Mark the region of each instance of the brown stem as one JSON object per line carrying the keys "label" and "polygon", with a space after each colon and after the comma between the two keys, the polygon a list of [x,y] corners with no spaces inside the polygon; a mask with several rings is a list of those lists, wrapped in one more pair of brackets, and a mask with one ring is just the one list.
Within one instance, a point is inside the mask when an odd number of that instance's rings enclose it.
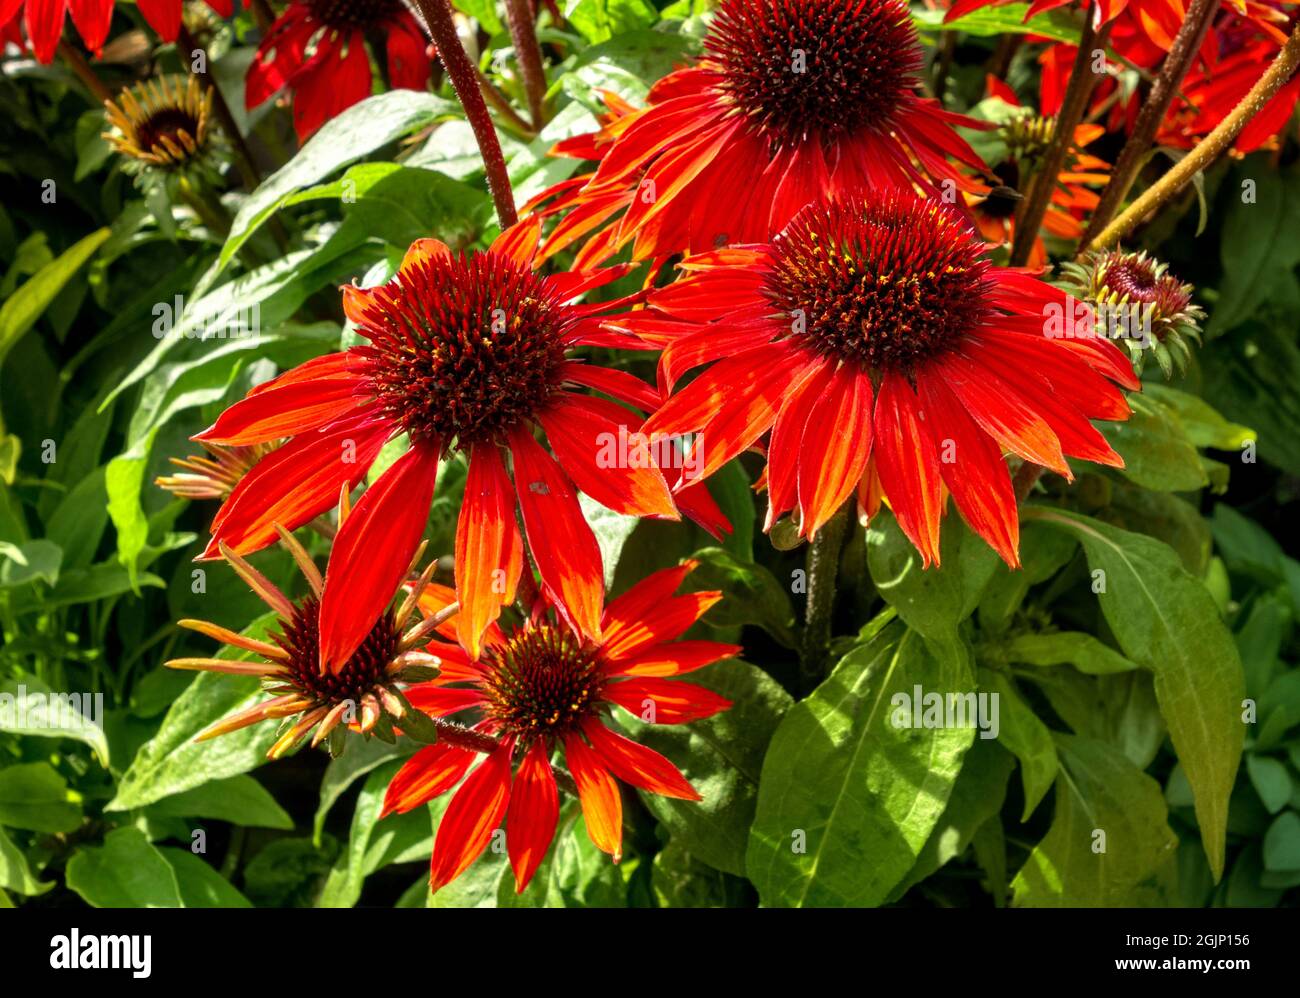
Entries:
{"label": "brown stem", "polygon": [[1010,260],[1011,266],[1023,266],[1028,259],[1037,240],[1043,217],[1048,207],[1068,151],[1074,140],[1074,132],[1081,120],[1099,76],[1090,66],[1096,48],[1104,43],[1109,30],[1109,24],[1098,30],[1094,28],[1095,0],[1090,0],[1085,15],[1084,25],[1075,60],[1056,120],[1052,137],[1039,165],[1035,178],[1016,218],[1014,239]]}
{"label": "brown stem", "polygon": [[268,31],[275,22],[276,17],[267,0],[251,0],[250,6],[259,29],[264,33]]}
{"label": "brown stem", "polygon": [[534,130],[539,132],[545,123],[545,97],[547,86],[541,52],[535,29],[534,17],[529,0],[505,0],[506,15],[515,52],[520,68]]}
{"label": "brown stem", "polygon": [[92,94],[96,98],[101,102],[113,102],[114,94],[99,78],[86,60],[77,49],[65,41],[59,40],[57,48],[58,54]]}
{"label": "brown stem", "polygon": [[1025,461],[1013,476],[1012,485],[1017,504],[1023,503],[1045,471],[1045,468],[1032,462]]}
{"label": "brown stem", "polygon": [[1237,106],[1203,139],[1098,235],[1093,244],[1100,248],[1109,247],[1127,235],[1140,221],[1174,197],[1201,171],[1208,167],[1233,141],[1245,126],[1267,103],[1287,81],[1300,63],[1300,25],[1297,25],[1271,65]]}
{"label": "brown stem", "polygon": [[[235,153],[236,164],[247,190],[252,191],[261,183],[261,177],[247,145],[230,108],[211,74],[209,55],[198,43],[182,22],[179,29],[177,43],[182,52],[182,61],[187,61],[184,54],[188,53],[187,66],[213,94],[214,109]],[[194,56],[202,52],[202,72],[193,72]]]}
{"label": "brown stem", "polygon": [[1183,81],[1194,62],[1219,6],[1219,0],[1193,0],[1185,19],[1166,57],[1134,124],[1134,128],[1120,154],[1078,249],[1082,253],[1116,213],[1131,189],[1154,141],[1156,133]]}
{"label": "brown stem", "polygon": [[466,54],[458,36],[448,0],[416,0],[438,52],[475,135],[484,164],[487,180],[501,227],[506,229],[518,220],[503,154],[475,72],[475,67]]}

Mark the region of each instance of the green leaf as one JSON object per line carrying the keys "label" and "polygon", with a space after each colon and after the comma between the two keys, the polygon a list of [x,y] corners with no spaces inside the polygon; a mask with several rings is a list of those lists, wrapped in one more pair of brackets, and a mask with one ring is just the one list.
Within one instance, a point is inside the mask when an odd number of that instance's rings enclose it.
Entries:
{"label": "green leaf", "polygon": [[579,494],[579,503],[585,517],[595,536],[602,555],[605,585],[608,591],[612,586],[623,547],[640,521],[637,517],[620,514],[608,509],[584,494]]}
{"label": "green leaf", "polygon": [[696,859],[674,838],[654,856],[652,874],[652,888],[659,907],[696,908],[723,908],[746,907],[751,892],[744,880],[718,870]]}
{"label": "green leaf", "polygon": [[319,803],[313,823],[313,837],[319,842],[325,821],[332,807],[353,782],[391,758],[410,755],[415,747],[404,738],[391,745],[377,739],[364,739],[348,738],[342,752],[330,761],[321,782]]}
{"label": "green leaf", "polygon": [[979,689],[998,697],[1000,736],[1003,746],[1019,760],[1024,791],[1024,804],[1021,820],[1026,822],[1052,785],[1058,773],[1058,760],[1050,731],[1020,695],[1014,683],[1005,675],[995,670],[980,668],[978,675]]}
{"label": "green leaf", "polygon": [[[169,710],[156,734],[142,746],[118,785],[117,794],[105,809],[109,811],[139,808],[214,780],[247,772],[265,762],[265,755],[276,739],[276,725],[268,723],[252,725],[197,745],[194,738],[219,719],[266,697],[257,678],[203,672],[189,685]],[[245,635],[263,638],[273,617],[270,613],[244,630]],[[220,658],[243,659],[228,647],[216,655]]]}
{"label": "green leaf", "polygon": [[1103,743],[1068,735],[1056,735],[1063,770],[1057,781],[1055,818],[1046,836],[1034,849],[1012,882],[1014,905],[1025,907],[1094,907],[1159,905],[1165,896],[1167,868],[1174,858],[1177,840],[1167,823],[1167,813],[1159,785],[1116,750]]}
{"label": "green leaf", "polygon": [[366,861],[372,850],[372,837],[378,835],[391,837],[400,824],[416,824],[426,836],[429,829],[427,816],[421,809],[379,820],[387,786],[402,764],[402,760],[391,759],[369,774],[356,803],[348,842],[331,869],[317,902],[317,907],[352,907],[360,897],[365,878],[374,868]]}
{"label": "green leaf", "polygon": [[67,737],[84,742],[93,749],[102,766],[108,767],[109,747],[100,723],[101,703],[93,702],[88,718],[83,708],[91,705],[85,701],[97,694],[56,694],[33,675],[0,681],[0,731],[43,737]]}
{"label": "green leaf", "polygon": [[1185,571],[1173,551],[1159,542],[1071,512],[1035,506],[1027,508],[1022,515],[1059,527],[1077,537],[1084,547],[1094,578],[1105,582],[1098,596],[1103,613],[1125,655],[1155,676],[1155,692],[1179,758],[1195,791],[1197,813],[1207,854],[1216,878],[1222,875],[1228,803],[1246,735],[1240,712],[1244,693],[1244,678],[1236,647],[1206,587]]}
{"label": "green leaf", "polygon": [[108,238],[111,229],[101,228],[86,236],[58,257],[44,266],[0,305],[0,366],[12,347],[30,328],[55,299],[64,287]]}
{"label": "green leaf", "polygon": [[1196,490],[1209,484],[1209,479],[1202,465],[1200,456],[1176,412],[1144,396],[1134,395],[1129,398],[1132,413],[1126,422],[1105,422],[1098,425],[1103,435],[1124,460],[1124,467],[1118,472],[1142,488],[1172,492]]}
{"label": "green leaf", "polygon": [[51,882],[42,883],[32,872],[25,855],[12,841],[2,827],[0,827],[0,888],[29,896],[43,894],[55,885]]}
{"label": "green leaf", "polygon": [[590,42],[601,42],[623,33],[650,26],[657,20],[658,14],[653,5],[646,0],[567,0],[564,6],[564,16],[566,21]]}
{"label": "green leaf", "polygon": [[1300,816],[1294,811],[1288,810],[1278,816],[1270,826],[1263,841],[1263,861],[1265,868],[1271,871],[1300,871]]}
{"label": "green leaf", "polygon": [[81,826],[82,810],[63,776],[46,762],[34,762],[10,766],[0,771],[0,825],[52,834],[70,832]]}
{"label": "green leaf", "polygon": [[1011,34],[1030,34],[1073,45],[1078,44],[1081,33],[1080,24],[1066,11],[1056,10],[1025,20],[1030,5],[1025,3],[1013,3],[977,10],[951,22],[944,23],[945,10],[913,9],[912,14],[917,27],[924,31],[958,31],[979,37],[993,37]]}
{"label": "green leaf", "polygon": [[751,625],[761,627],[786,648],[796,648],[795,616],[788,592],[767,568],[752,562],[741,561],[723,548],[702,549],[692,556],[699,564],[690,576],[692,587],[698,590],[720,590],[725,597],[710,610],[704,620],[711,625],[724,628]]}
{"label": "green leaf", "polygon": [[1143,396],[1159,402],[1164,408],[1176,414],[1189,440],[1197,447],[1240,452],[1243,444],[1256,439],[1256,432],[1250,428],[1229,421],[1202,398],[1160,383],[1149,383],[1143,385]]}
{"label": "green leaf", "polygon": [[924,846],[914,867],[891,894],[890,901],[897,901],[914,885],[921,882],[950,861],[962,855],[971,844],[976,833],[986,822],[995,821],[1005,799],[1009,779],[1014,763],[1012,755],[992,741],[976,738],[966,756],[945,808]]}
{"label": "green leaf", "polygon": [[1251,782],[1264,806],[1270,814],[1277,814],[1290,803],[1293,787],[1287,766],[1278,760],[1265,756],[1252,754],[1246,755],[1246,769]]}
{"label": "green leaf", "polygon": [[[1236,196],[1227,197],[1227,211],[1220,238],[1220,250],[1223,278],[1219,287],[1219,295],[1206,329],[1207,336],[1213,338],[1251,318],[1269,296],[1269,289],[1280,280],[1294,280],[1293,272],[1300,259],[1300,241],[1293,237],[1300,229],[1300,168],[1294,164],[1282,170],[1271,168],[1264,153],[1243,161],[1224,184]],[[1254,187],[1254,198],[1243,197],[1245,182]]]}
{"label": "green leaf", "polygon": [[893,624],[871,644],[851,651],[810,697],[790,708],[772,739],[765,761],[746,863],[749,877],[767,906],[869,906],[881,904],[915,864],[944,809],[975,732],[971,727],[906,728],[893,725],[896,696],[912,697],[916,687],[942,695],[970,690],[966,670],[949,656],[935,657],[916,633]]}
{"label": "green leaf", "polygon": [[327,121],[287,164],[270,177],[249,196],[236,215],[216,268],[217,273],[224,269],[255,230],[289,198],[299,191],[323,180],[341,168],[357,161],[391,142],[454,112],[455,105],[434,95],[406,90],[396,90],[368,98]]}
{"label": "green leaf", "polygon": [[67,885],[94,908],[183,908],[180,889],[175,872],[161,852],[150,843],[143,832],[133,827],[115,829],[107,835],[102,847],[83,847],[69,860],[66,875]]}
{"label": "green leaf", "polygon": [[201,858],[186,850],[172,847],[156,847],[171,868],[176,880],[183,907],[192,908],[252,908],[251,902],[217,871]]}
{"label": "green leaf", "polygon": [[999,646],[1008,661],[1044,667],[1068,664],[1089,675],[1108,675],[1131,671],[1138,666],[1088,633],[1062,631],[1058,632],[1019,635]]}
{"label": "green leaf", "polygon": [[149,806],[148,813],[150,817],[169,817],[200,818],[224,821],[243,826],[287,830],[294,828],[293,819],[254,778],[242,774],[205,783],[193,789],[169,796]]}
{"label": "green leaf", "polygon": [[904,622],[934,646],[951,648],[958,645],[958,626],[973,612],[999,563],[997,556],[984,542],[954,517],[944,525],[940,548],[940,565],[923,570],[921,557],[888,511],[882,510],[872,521],[866,533],[868,569],[880,595],[897,610]]}
{"label": "green leaf", "polygon": [[0,577],[0,589],[15,588],[39,580],[50,586],[57,584],[62,558],[62,549],[50,540],[38,539],[18,545],[0,541]]}
{"label": "green leaf", "polygon": [[635,740],[660,753],[677,765],[703,799],[699,801],[682,801],[642,792],[642,801],[682,846],[699,860],[728,873],[744,877],[748,837],[758,800],[763,760],[776,727],[793,703],[788,694],[762,670],[743,661],[733,660],[706,667],[687,678],[733,701],[731,709],[688,725],[649,725],[620,712],[617,720],[631,731]]}

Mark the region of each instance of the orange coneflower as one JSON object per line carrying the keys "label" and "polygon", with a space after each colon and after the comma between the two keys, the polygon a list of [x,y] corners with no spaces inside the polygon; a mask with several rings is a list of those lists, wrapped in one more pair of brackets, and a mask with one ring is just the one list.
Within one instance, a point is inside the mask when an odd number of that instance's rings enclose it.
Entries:
{"label": "orange coneflower", "polygon": [[[506,230],[486,252],[455,253],[436,239],[421,240],[412,247],[394,279],[375,289],[344,288],[344,309],[367,343],[308,362],[253,390],[196,439],[226,445],[247,445],[288,436],[293,439],[257,465],[242,481],[214,519],[208,557],[223,543],[243,554],[273,542],[277,521],[292,529],[329,508],[341,488],[358,484],[388,439],[406,434],[411,447],[368,488],[335,544],[347,553],[342,577],[329,579],[321,601],[321,651],[326,662],[338,665],[364,637],[357,618],[344,615],[341,600],[361,601],[375,612],[398,582],[425,527],[440,456],[454,449],[469,455],[469,472],[456,537],[456,584],[462,608],[461,636],[474,656],[484,629],[512,599],[525,558],[515,519],[516,500],[543,589],[578,633],[598,639],[603,582],[600,549],[579,505],[575,487],[619,513],[676,519],[678,514],[661,473],[652,461],[600,462],[602,439],[617,437],[642,418],[617,403],[572,391],[567,386],[588,386],[649,411],[662,401],[656,392],[627,373],[568,360],[570,347],[613,342],[598,326],[600,315],[619,303],[571,304],[573,299],[620,276],[627,268],[540,276],[532,270],[540,231],[535,217]],[[698,494],[681,508],[725,524],[706,494]],[[544,429],[553,457],[534,437]],[[513,460],[513,483],[502,452]]]}
{"label": "orange coneflower", "polygon": [[[561,747],[574,781],[592,843],[618,860],[621,856],[622,808],[617,779],[654,793],[693,801],[701,798],[671,761],[613,730],[604,714],[615,705],[657,724],[680,724],[708,717],[730,706],[730,702],[704,687],[671,678],[738,654],[739,647],[708,641],[677,641],[721,596],[716,591],[673,595],[693,566],[689,563],[652,574],[603,609],[601,641],[586,643],[539,612],[509,634],[490,627],[483,657],[474,663],[455,645],[433,642],[427,648],[443,660],[440,678],[409,690],[411,702],[435,718],[472,710],[477,713],[476,731],[498,738],[497,748],[485,757],[445,741],[422,749],[396,774],[387,791],[384,813],[407,812],[448,791],[469,774],[448,805],[436,835],[431,862],[431,886],[435,891],[457,877],[483,852],[495,828],[505,819],[507,848],[519,891],[525,889],[552,841],[559,811],[557,785],[550,758]],[[421,608],[432,613],[454,594],[435,588],[428,592]]]}
{"label": "orange coneflower", "polygon": [[634,260],[768,239],[807,202],[826,193],[844,193],[880,186],[933,190],[940,181],[965,190],[984,190],[948,160],[952,158],[981,174],[985,164],[951,126],[985,127],[916,94],[923,54],[908,8],[901,0],[723,0],[713,18],[701,60],[656,82],[642,111],[612,102],[613,115],[600,134],[560,144],[556,153],[601,159],[594,174],[556,186],[547,214],[573,209],[548,240],[547,256],[612,219],[616,221],[590,240],[578,258],[580,265],[604,259],[632,239]]}
{"label": "orange coneflower", "polygon": [[984,258],[984,243],[956,208],[898,191],[809,204],[771,244],[737,247],[686,259],[684,278],[650,296],[648,309],[617,320],[617,325],[662,347],[661,378],[670,386],[688,369],[716,361],[649,419],[645,434],[701,432],[702,457],[686,462],[706,476],[771,431],[767,452],[768,525],[796,506],[803,536],[813,536],[857,487],[861,515],[873,515],[884,495],[926,564],[939,560],[939,528],[948,492],[971,527],[1011,565],[1019,564],[1017,509],[1003,450],[1070,477],[1066,454],[1117,467],[1122,461],[1088,420],[1126,418],[1130,410],[1121,392],[1106,379],[1135,389],[1134,372],[1114,345],[1087,335],[1077,339],[1067,295],[1019,269],[995,267]]}
{"label": "orange coneflower", "polygon": [[[409,584],[401,606],[392,610],[393,590],[376,613],[365,601],[345,604],[345,612],[355,618],[363,639],[335,669],[323,670],[320,659],[322,576],[307,551],[282,527],[278,533],[308,582],[311,594],[294,602],[239,555],[222,546],[222,556],[278,617],[279,630],[266,641],[241,635],[213,623],[185,618],[179,624],[260,658],[260,662],[188,657],[167,661],[168,668],[258,676],[271,697],[215,723],[197,738],[203,741],[268,719],[293,720],[267,753],[270,758],[280,758],[313,732],[313,747],[345,727],[393,741],[395,723],[409,732],[429,730],[432,722],[411,708],[401,684],[424,681],[437,674],[438,659],[420,648],[435,628],[456,611],[449,606],[410,625],[436,563],[431,563],[414,583]],[[338,547],[331,554],[326,577],[343,569]],[[340,520],[348,520],[347,504],[340,506]]]}

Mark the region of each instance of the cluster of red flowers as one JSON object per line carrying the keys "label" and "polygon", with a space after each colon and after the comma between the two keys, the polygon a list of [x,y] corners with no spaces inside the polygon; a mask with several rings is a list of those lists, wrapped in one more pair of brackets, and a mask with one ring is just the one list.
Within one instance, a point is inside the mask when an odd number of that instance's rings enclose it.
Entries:
{"label": "cluster of red flowers", "polygon": [[[1066,295],[1030,270],[996,265],[960,190],[978,207],[995,175],[953,127],[980,125],[916,94],[921,48],[903,0],[722,0],[699,60],[656,83],[641,109],[610,96],[602,128],[556,149],[595,166],[538,198],[531,213],[483,250],[455,251],[434,239],[417,241],[387,284],[343,290],[343,308],[363,343],[306,363],[254,389],[197,438],[217,448],[271,448],[232,489],[216,516],[206,557],[227,556],[285,621],[273,646],[206,626],[206,632],[262,656],[279,698],[236,722],[302,714],[291,734],[339,724],[345,700],[372,705],[351,727],[414,729],[427,714],[443,736],[413,756],[389,787],[387,811],[407,811],[457,787],[438,829],[431,867],[435,890],[467,869],[504,819],[510,860],[522,891],[554,836],[559,806],[555,758],[562,752],[593,843],[617,859],[622,845],[618,781],[685,800],[698,796],[673,763],[612,729],[613,706],[657,723],[691,723],[730,706],[719,696],[675,677],[736,654],[737,647],[680,638],[720,596],[677,593],[691,566],[656,573],[607,604],[601,550],[579,504],[578,491],[619,514],[676,520],[683,513],[717,533],[727,526],[704,483],[743,451],[762,456],[768,530],[786,515],[810,539],[850,502],[866,523],[887,503],[926,566],[939,563],[941,523],[950,505],[1012,567],[1019,565],[1018,509],[1006,455],[1071,476],[1068,456],[1117,467],[1122,462],[1091,421],[1127,418],[1124,390],[1138,387],[1130,361],[1106,339],[1049,336],[1043,315],[1069,313]],[[399,5],[367,0],[364,23],[357,4],[293,4],[259,49],[250,101],[293,86],[303,132],[370,85],[361,27],[386,24],[395,82],[423,85],[418,34]],[[243,559],[328,512],[343,495],[338,528],[324,578],[295,547],[314,594],[294,604]],[[461,454],[469,467],[455,538],[453,590],[414,573],[440,464]],[[693,439],[674,477],[653,460],[599,461],[603,439]],[[657,352],[657,384],[572,356],[590,346]],[[1104,17],[1168,21],[1180,0],[1104,4]],[[646,263],[652,275],[636,295],[591,303],[586,296]],[[351,493],[395,440],[407,445],[351,505]],[[518,596],[527,605],[516,627],[498,623]],[[1097,163],[1080,154],[1073,183],[1086,184]],[[548,261],[576,249],[571,270],[548,270]],[[676,256],[676,280],[657,273]],[[425,623],[402,630],[417,609]]]}

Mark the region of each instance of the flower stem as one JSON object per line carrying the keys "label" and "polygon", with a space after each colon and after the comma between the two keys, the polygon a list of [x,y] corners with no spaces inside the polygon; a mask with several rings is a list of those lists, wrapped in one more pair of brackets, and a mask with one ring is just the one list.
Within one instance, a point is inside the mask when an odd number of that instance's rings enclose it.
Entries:
{"label": "flower stem", "polygon": [[1166,57],[1134,124],[1133,130],[1115,163],[1110,178],[1079,247],[1080,253],[1085,249],[1116,213],[1130,190],[1154,141],[1156,133],[1183,81],[1195,60],[1219,6],[1219,0],[1193,0],[1185,19]]}
{"label": "flower stem", "polygon": [[[498,748],[500,743],[494,736],[472,729],[457,722],[441,718],[430,718],[437,730],[439,741],[452,746],[484,754],[490,754]],[[577,787],[571,775],[565,770],[557,766],[552,766],[553,771],[558,787],[573,796],[577,796]]]}
{"label": "flower stem", "polygon": [[449,0],[416,0],[437,50],[475,135],[484,164],[487,180],[501,227],[506,229],[518,220],[503,154],[475,72],[475,67],[465,52],[457,34]]}
{"label": "flower stem", "polygon": [[545,97],[547,86],[541,52],[536,33],[533,13],[530,0],[505,0],[505,7],[510,33],[523,80],[534,131],[540,131],[545,123]]}
{"label": "flower stem", "polygon": [[807,600],[801,648],[801,665],[805,686],[810,690],[825,676],[831,636],[831,626],[840,557],[847,531],[850,508],[854,500],[850,499],[823,526],[809,545],[806,564]]}
{"label": "flower stem", "polygon": [[1084,24],[1075,59],[1059,111],[1056,116],[1054,131],[1015,223],[1015,235],[1010,260],[1011,266],[1024,266],[1038,238],[1040,228],[1068,151],[1074,140],[1074,133],[1083,116],[1099,76],[1091,67],[1095,49],[1104,43],[1109,31],[1109,24],[1097,29],[1094,25],[1096,10],[1095,0],[1090,0],[1084,16]]}
{"label": "flower stem", "polygon": [[77,49],[65,41],[59,40],[57,48],[58,54],[99,102],[113,102],[114,94],[97,75],[86,60]]}
{"label": "flower stem", "polygon": [[1015,473],[1012,480],[1013,490],[1017,504],[1023,503],[1046,469],[1032,462],[1025,461]]}
{"label": "flower stem", "polygon": [[1105,227],[1093,242],[1099,248],[1109,247],[1124,237],[1142,220],[1175,196],[1201,171],[1208,167],[1233,141],[1245,126],[1268,102],[1287,81],[1300,63],[1300,25],[1297,26],[1271,65],[1237,106],[1203,139],[1122,213]]}
{"label": "flower stem", "polygon": [[276,19],[274,13],[267,0],[251,0],[250,6],[259,29],[264,33],[270,30]]}

